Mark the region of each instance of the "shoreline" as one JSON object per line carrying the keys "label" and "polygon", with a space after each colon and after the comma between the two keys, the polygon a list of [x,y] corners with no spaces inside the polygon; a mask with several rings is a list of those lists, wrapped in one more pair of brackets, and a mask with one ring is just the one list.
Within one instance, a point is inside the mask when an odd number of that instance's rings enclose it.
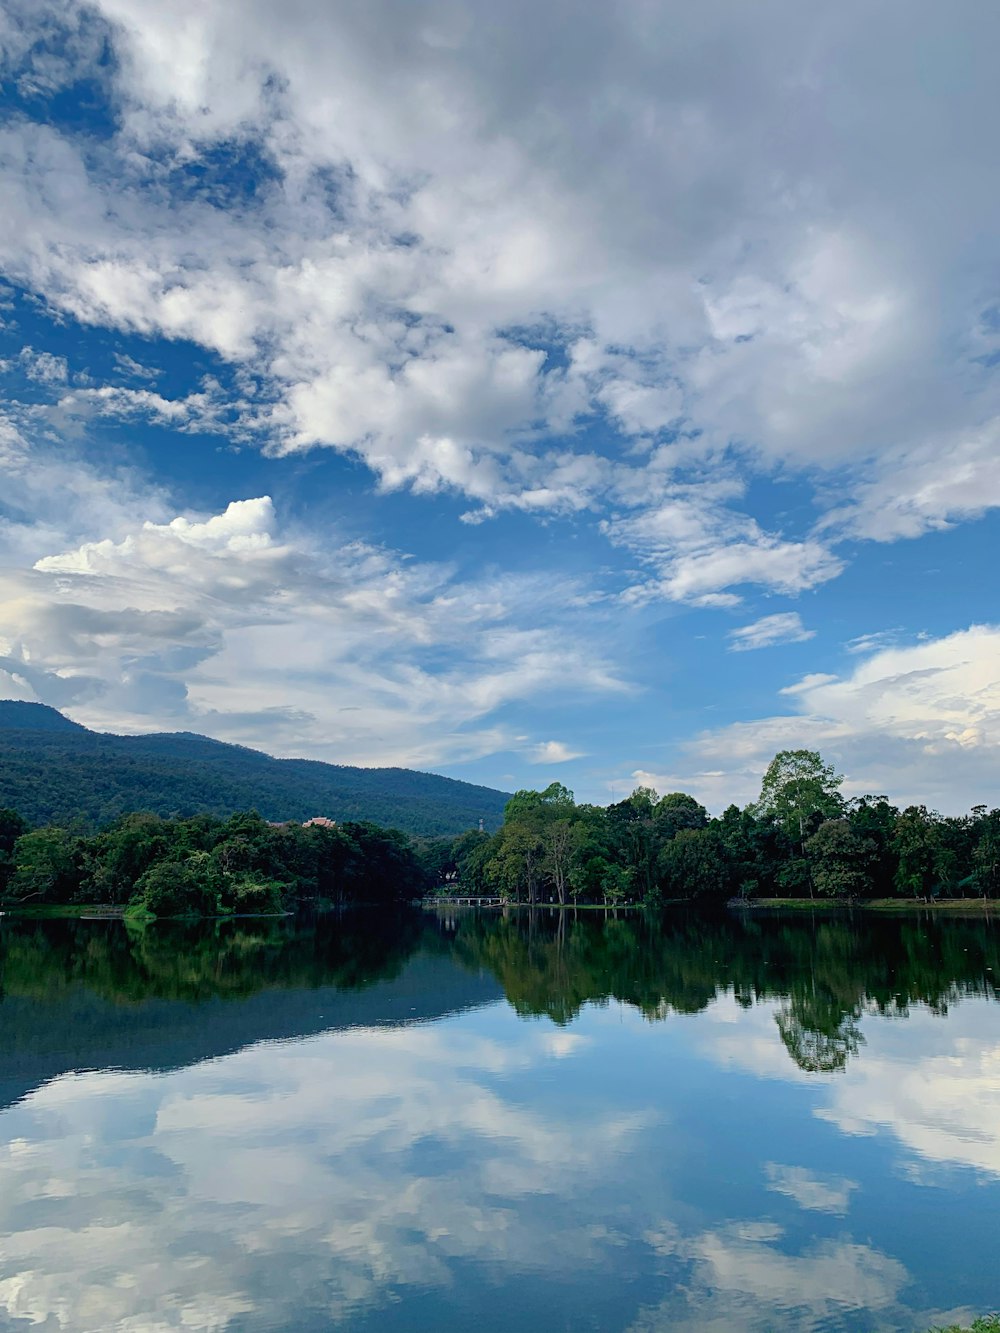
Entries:
{"label": "shoreline", "polygon": [[[880,915],[911,915],[927,913],[947,916],[1000,917],[1000,900],[977,898],[922,901],[891,899],[864,899],[860,900],[791,898],[708,901],[693,899],[671,899],[649,908],[640,903],[609,904],[509,903],[479,904],[441,899],[424,899],[411,905],[427,911],[445,909],[467,912],[532,911],[611,914],[670,911],[680,908],[718,911],[721,907],[736,913],[763,914],[784,912],[827,915],[858,912]],[[106,904],[36,905],[32,906],[0,905],[0,919],[51,919],[125,922],[138,925],[161,921],[214,921],[287,918],[295,914],[288,911],[265,913],[221,913],[210,916],[157,916]]]}
{"label": "shoreline", "polygon": [[857,911],[884,914],[941,913],[947,915],[968,915],[979,916],[1000,913],[1000,900],[977,898],[956,898],[925,901],[906,899],[862,899],[858,900],[836,899],[829,900],[809,899],[767,899],[731,900],[726,904],[731,910],[755,912],[766,911],[850,912]]}

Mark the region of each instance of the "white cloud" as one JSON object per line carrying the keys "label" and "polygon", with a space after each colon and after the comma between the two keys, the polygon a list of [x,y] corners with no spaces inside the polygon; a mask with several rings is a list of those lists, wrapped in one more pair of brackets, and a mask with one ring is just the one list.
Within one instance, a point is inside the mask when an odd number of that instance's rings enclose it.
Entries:
{"label": "white cloud", "polygon": [[[303,754],[346,762],[433,765],[524,746],[522,739],[490,717],[505,705],[565,690],[567,678],[580,693],[619,692],[626,687],[586,635],[573,627],[580,590],[569,581],[529,575],[463,582],[447,567],[424,564],[357,541],[319,544],[300,531],[282,535],[270,497],[233,502],[222,514],[155,520],[36,559],[33,570],[8,573],[0,583],[0,638],[13,688],[69,710],[81,723],[112,730],[191,729],[285,754]],[[536,627],[540,609],[545,609],[548,629]]]}
{"label": "white cloud", "polygon": [[637,770],[632,779],[665,789],[687,789],[718,811],[732,800],[742,804],[757,797],[765,766],[780,748],[817,748],[846,775],[845,794],[884,793],[898,804],[926,803],[947,813],[961,813],[990,796],[1000,749],[1000,626],[975,625],[947,636],[869,652],[844,677],[815,673],[780,692],[793,702],[796,712],[737,723],[701,734],[686,745],[679,765],[667,774]]}
{"label": "white cloud", "polygon": [[[325,445],[360,455],[387,487],[460,490],[486,515],[504,506],[578,512],[626,503],[607,534],[643,558],[664,502],[661,443],[677,443],[704,471],[690,484],[702,495],[724,455],[740,475],[831,469],[845,493],[824,533],[779,534],[750,516],[726,513],[698,547],[655,553],[643,594],[729,606],[741,582],[794,593],[834,576],[840,567],[828,544],[842,531],[883,539],[915,534],[1000,504],[996,483],[995,299],[997,176],[991,165],[998,90],[985,53],[996,48],[998,14],[984,6],[962,24],[931,0],[878,14],[852,0],[830,17],[785,0],[762,10],[727,0],[657,9],[635,0],[607,11],[554,4],[541,17],[519,0],[487,25],[445,2],[422,8],[387,0],[349,11],[306,0],[281,8],[249,0],[237,26],[222,0],[12,4],[2,47],[10,76],[26,87],[51,88],[85,71],[109,82],[121,126],[98,147],[16,119],[0,135],[0,258],[11,277],[81,322],[201,344],[258,380],[260,405],[245,424],[274,452]],[[270,171],[253,200],[233,192],[215,160],[252,150]],[[203,170],[201,191],[172,188],[194,164]],[[574,433],[604,416],[599,449]],[[116,58],[97,66],[106,35]]]}
{"label": "white cloud", "polygon": [[540,743],[533,747],[530,753],[530,762],[538,764],[556,764],[566,762],[583,756],[583,752],[575,750],[565,743],[557,740],[551,740]]}
{"label": "white cloud", "polygon": [[19,362],[24,372],[29,379],[45,384],[56,385],[65,383],[68,377],[68,364],[65,357],[55,355],[49,352],[38,351],[27,345],[20,351]]}
{"label": "white cloud", "polygon": [[658,597],[706,606],[736,606],[741,598],[727,589],[753,583],[791,596],[837,576],[843,564],[821,541],[789,541],[762,529],[756,521],[715,499],[732,488],[717,482],[701,487],[688,486],[668,495],[658,504],[632,515],[613,517],[601,526],[612,542],[633,551],[653,572],[652,576],[633,586],[626,595],[636,602]]}
{"label": "white cloud", "polygon": [[806,628],[802,623],[800,615],[796,612],[778,613],[763,617],[754,622],[731,631],[728,636],[731,641],[731,651],[744,651],[767,647],[780,643],[791,643],[804,641],[814,637],[815,631]]}

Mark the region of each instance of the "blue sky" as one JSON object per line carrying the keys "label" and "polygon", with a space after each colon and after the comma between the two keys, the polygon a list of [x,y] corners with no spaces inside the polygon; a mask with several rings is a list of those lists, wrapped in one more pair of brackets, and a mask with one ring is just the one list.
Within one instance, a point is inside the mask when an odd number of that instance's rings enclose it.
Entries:
{"label": "blue sky", "polygon": [[847,774],[847,787],[953,810],[995,802],[1000,716],[1000,632],[994,585],[1000,478],[997,86],[992,65],[1000,18],[989,6],[739,3],[504,6],[376,0],[364,6],[246,0],[237,23],[221,0],[13,0],[0,23],[0,516],[0,694],[52,703],[88,725],[114,731],[189,729],[286,755],[425,768],[509,788],[563,781],[582,799],[608,801],[641,782],[693,791],[713,809],[753,797],[771,754],[788,746],[818,748]]}

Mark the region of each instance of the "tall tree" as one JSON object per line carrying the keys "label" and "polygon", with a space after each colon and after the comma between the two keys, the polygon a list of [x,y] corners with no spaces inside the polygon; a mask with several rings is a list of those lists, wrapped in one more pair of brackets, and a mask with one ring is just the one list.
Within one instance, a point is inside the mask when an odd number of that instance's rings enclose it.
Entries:
{"label": "tall tree", "polygon": [[[806,750],[786,750],[778,753],[771,762],[763,778],[761,793],[754,809],[758,817],[773,820],[782,829],[789,841],[797,845],[798,855],[805,861],[805,840],[823,820],[837,818],[843,810],[843,801],[839,791],[843,778],[836,774],[832,766],[825,763],[818,752]],[[814,890],[810,879],[810,894]]]}

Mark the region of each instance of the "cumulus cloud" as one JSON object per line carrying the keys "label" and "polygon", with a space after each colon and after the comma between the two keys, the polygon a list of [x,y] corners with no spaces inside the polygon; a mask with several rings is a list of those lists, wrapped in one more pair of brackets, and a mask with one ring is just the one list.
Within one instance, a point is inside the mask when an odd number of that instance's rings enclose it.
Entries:
{"label": "cumulus cloud", "polygon": [[625,596],[636,602],[658,597],[705,606],[737,606],[741,597],[732,588],[754,584],[787,594],[796,594],[836,577],[843,565],[830,549],[818,540],[790,541],[763,529],[755,520],[716,499],[733,488],[716,482],[701,488],[688,486],[664,497],[660,503],[634,514],[614,516],[601,525],[612,542],[633,551],[653,573],[630,588]]}
{"label": "cumulus cloud", "polygon": [[[830,544],[844,532],[882,539],[912,535],[996,505],[995,227],[998,198],[990,134],[999,96],[988,60],[1000,20],[988,6],[962,24],[928,0],[879,12],[852,0],[831,19],[787,0],[759,11],[729,0],[664,9],[631,2],[606,12],[557,3],[540,15],[520,0],[487,25],[444,1],[420,8],[388,0],[351,12],[304,0],[281,9],[251,0],[235,26],[225,3],[55,0],[11,5],[1,54],[11,80],[44,93],[87,73],[105,86],[115,126],[99,142],[17,119],[0,134],[0,180],[6,198],[0,252],[5,270],[65,317],[121,331],[192,341],[244,372],[258,385],[245,428],[273,453],[324,445],[361,456],[385,487],[461,491],[481,519],[503,507],[576,512],[615,506],[606,534],[657,567],[642,594],[724,606],[742,582],[794,593],[837,574]],[[842,492],[821,531],[779,532],[752,514],[729,514],[693,548],[657,545],[665,498],[663,448],[675,444],[703,469],[691,484],[700,493],[722,458],[740,475],[828,472]],[[242,172],[258,178],[252,194],[233,186]]]}
{"label": "cumulus cloud", "polygon": [[842,676],[814,673],[781,691],[796,711],[735,724],[701,734],[685,746],[678,768],[662,773],[636,769],[632,780],[665,789],[687,789],[718,810],[733,800],[742,803],[756,798],[766,766],[777,750],[806,747],[820,750],[846,775],[845,794],[885,793],[898,804],[927,803],[947,813],[963,813],[992,789],[1000,737],[1000,627],[984,624],[941,637],[862,653],[852,671]]}
{"label": "cumulus cloud", "polygon": [[763,617],[754,622],[731,631],[729,635],[731,651],[746,651],[770,646],[780,643],[805,641],[815,636],[815,631],[809,629],[804,626],[798,612],[778,613]]}
{"label": "cumulus cloud", "polygon": [[[572,688],[585,694],[622,691],[626,686],[589,639],[573,627],[578,589],[569,582],[525,574],[462,582],[450,568],[409,560],[398,553],[355,541],[320,546],[303,532],[281,533],[273,502],[267,496],[232,502],[223,513],[146,522],[36,559],[32,570],[10,571],[0,583],[0,664],[10,675],[12,692],[63,707],[85,724],[112,729],[185,728],[264,747],[278,754],[305,754],[344,762],[438,764],[524,746],[522,739],[492,716],[507,704]],[[539,608],[547,608],[547,629],[537,627]]]}

